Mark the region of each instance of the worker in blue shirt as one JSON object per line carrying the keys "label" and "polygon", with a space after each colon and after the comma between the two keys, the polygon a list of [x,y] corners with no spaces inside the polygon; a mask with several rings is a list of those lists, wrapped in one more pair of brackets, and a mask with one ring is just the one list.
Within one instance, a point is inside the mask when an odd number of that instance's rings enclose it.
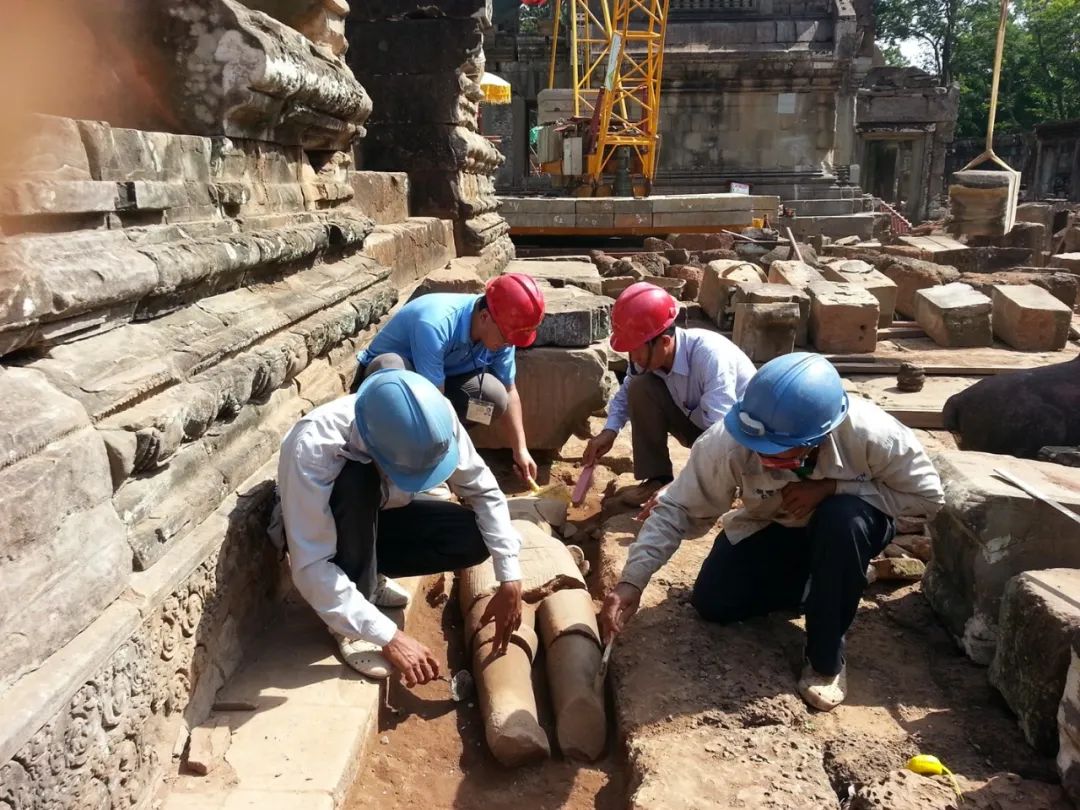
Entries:
{"label": "worker in blue shirt", "polygon": [[529,451],[523,425],[520,398],[515,385],[515,348],[532,345],[545,310],[544,297],[534,278],[524,274],[508,273],[489,281],[483,295],[442,293],[427,294],[409,302],[384,325],[367,349],[357,355],[359,364],[352,388],[355,392],[364,378],[386,368],[413,370],[438,387],[448,398],[463,423],[499,425],[512,451],[515,465],[525,480],[534,481],[538,469]]}
{"label": "worker in blue shirt", "polygon": [[681,329],[674,325],[679,305],[665,290],[643,281],[629,286],[618,298],[612,311],[612,349],[629,353],[630,363],[624,383],[609,403],[605,428],[588,442],[583,461],[589,466],[610,451],[621,428],[631,422],[634,472],[641,483],[622,494],[620,500],[627,505],[651,507],[658,492],[674,479],[668,444],[669,434],[689,448],[704,431],[722,419],[742,395],[755,370],[754,364],[736,345],[718,333],[700,329]]}

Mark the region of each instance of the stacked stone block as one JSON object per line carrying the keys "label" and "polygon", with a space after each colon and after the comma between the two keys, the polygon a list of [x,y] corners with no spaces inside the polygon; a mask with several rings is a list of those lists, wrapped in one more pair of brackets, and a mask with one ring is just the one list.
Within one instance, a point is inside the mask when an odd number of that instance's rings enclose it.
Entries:
{"label": "stacked stone block", "polygon": [[381,171],[409,171],[412,213],[453,220],[458,254],[483,257],[480,275],[495,275],[514,256],[508,226],[498,213],[493,177],[505,158],[480,133],[478,117],[483,96],[479,83],[484,70],[483,31],[491,25],[490,4],[479,0],[389,0],[385,2],[357,4],[347,21],[348,64],[365,85],[376,103],[361,152],[362,168]]}
{"label": "stacked stone block", "polygon": [[[104,74],[148,68],[124,98],[86,99],[95,120],[29,115],[0,165],[0,384],[7,395],[0,404],[0,556],[5,562],[0,584],[0,807],[123,807],[147,805],[158,777],[184,745],[187,729],[204,720],[217,690],[238,664],[247,639],[268,619],[283,582],[281,557],[265,538],[279,441],[300,415],[346,390],[358,351],[398,297],[398,287],[452,257],[452,239],[438,219],[397,220],[406,215],[404,177],[357,176],[351,169],[350,142],[362,133],[371,106],[366,93],[328,43],[314,43],[273,18],[229,0],[186,0],[71,11],[70,22],[133,35],[94,39]],[[158,132],[118,126],[117,120],[155,122]],[[136,105],[149,88],[156,106]]]}

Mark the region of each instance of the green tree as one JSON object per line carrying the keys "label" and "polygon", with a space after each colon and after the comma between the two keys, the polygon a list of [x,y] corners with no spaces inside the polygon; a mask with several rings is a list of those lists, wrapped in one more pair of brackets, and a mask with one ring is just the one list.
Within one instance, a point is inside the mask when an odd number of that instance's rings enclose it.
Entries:
{"label": "green tree", "polygon": [[[1001,74],[996,132],[1027,131],[1038,122],[1080,117],[1080,0],[1014,0],[1010,7]],[[921,67],[936,73],[945,82],[956,81],[960,91],[960,107],[957,134],[960,138],[985,134],[999,11],[996,0],[874,0],[878,34],[884,48],[893,49],[902,41],[913,40],[923,44],[927,55]]]}

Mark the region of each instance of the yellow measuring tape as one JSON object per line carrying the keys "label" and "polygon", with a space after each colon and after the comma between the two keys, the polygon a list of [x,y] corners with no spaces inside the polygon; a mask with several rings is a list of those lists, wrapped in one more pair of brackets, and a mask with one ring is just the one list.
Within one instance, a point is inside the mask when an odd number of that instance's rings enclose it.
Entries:
{"label": "yellow measuring tape", "polygon": [[936,757],[932,755],[920,754],[909,759],[906,765],[907,769],[921,775],[947,775],[958,798],[962,802],[962,793],[954,774]]}

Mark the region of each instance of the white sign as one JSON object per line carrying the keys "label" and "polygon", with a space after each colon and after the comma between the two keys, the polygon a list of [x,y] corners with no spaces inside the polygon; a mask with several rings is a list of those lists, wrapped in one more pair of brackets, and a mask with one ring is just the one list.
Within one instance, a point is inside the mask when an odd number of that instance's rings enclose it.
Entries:
{"label": "white sign", "polygon": [[735,182],[730,182],[729,193],[742,194],[750,195],[750,187],[748,184]]}
{"label": "white sign", "polygon": [[796,93],[779,93],[777,96],[777,114],[794,114],[796,109]]}

